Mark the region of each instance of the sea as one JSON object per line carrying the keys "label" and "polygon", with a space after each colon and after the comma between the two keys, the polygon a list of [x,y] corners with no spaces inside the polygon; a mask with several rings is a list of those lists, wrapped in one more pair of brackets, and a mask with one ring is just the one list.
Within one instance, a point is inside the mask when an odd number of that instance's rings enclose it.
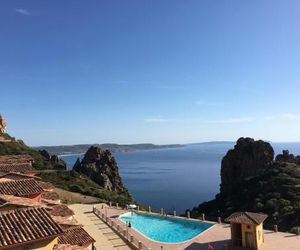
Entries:
{"label": "sea", "polygon": [[[221,160],[229,149],[233,148],[235,143],[231,142],[212,142],[208,143],[189,144],[182,147],[135,151],[129,152],[118,152],[114,153],[123,182],[131,194],[138,203],[159,210],[161,207],[170,212],[175,210],[181,213],[196,206],[205,201],[212,200],[219,191],[220,181],[220,174]],[[280,153],[285,149],[296,155],[300,155],[300,143],[271,143],[276,154]],[[66,161],[70,170],[78,157],[82,158],[83,154],[71,155],[61,156],[62,159]]]}

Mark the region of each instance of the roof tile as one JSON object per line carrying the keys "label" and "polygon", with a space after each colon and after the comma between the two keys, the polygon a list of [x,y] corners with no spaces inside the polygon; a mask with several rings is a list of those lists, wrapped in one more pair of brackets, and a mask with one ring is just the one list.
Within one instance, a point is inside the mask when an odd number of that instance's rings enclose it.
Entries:
{"label": "roof tile", "polygon": [[4,182],[0,182],[0,194],[13,195],[17,196],[21,196],[33,194],[42,193],[43,191],[42,187],[40,186],[36,180],[32,179],[25,179],[23,180],[10,181]]}
{"label": "roof tile", "polygon": [[262,223],[268,216],[265,214],[256,213],[248,212],[237,212],[232,214],[224,220],[227,222],[230,222],[242,224],[253,225],[258,225]]}
{"label": "roof tile", "polygon": [[36,240],[41,240],[45,238],[52,237],[60,236],[63,232],[59,225],[55,223],[47,212],[45,208],[34,208],[30,209],[18,210],[4,214],[0,214],[0,248],[7,246],[13,246],[19,244],[25,244],[31,241]]}

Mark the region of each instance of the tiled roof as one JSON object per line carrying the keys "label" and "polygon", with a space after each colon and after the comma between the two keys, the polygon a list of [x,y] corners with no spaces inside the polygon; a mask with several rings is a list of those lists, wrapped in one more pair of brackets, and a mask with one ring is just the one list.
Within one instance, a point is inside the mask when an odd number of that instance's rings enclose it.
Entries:
{"label": "tiled roof", "polygon": [[78,225],[77,221],[74,218],[70,219],[65,217],[57,216],[51,216],[53,220],[63,228],[63,226],[68,226],[68,229],[71,225],[72,226]]}
{"label": "tiled roof", "polygon": [[43,191],[51,191],[55,188],[54,187],[51,183],[40,181],[38,181],[39,185],[45,190]]}
{"label": "tiled roof", "polygon": [[63,233],[62,229],[56,224],[44,208],[36,208],[30,209],[19,210],[11,212],[4,214],[0,214],[0,249],[7,247],[12,247],[28,243],[32,241],[41,240],[52,237],[57,237]]}
{"label": "tiled roof", "polygon": [[17,196],[21,196],[33,194],[42,193],[43,191],[42,186],[41,188],[38,182],[33,179],[26,179],[24,180],[18,180],[14,181],[0,182],[0,194],[13,195]]}
{"label": "tiled roof", "polygon": [[82,246],[86,247],[95,242],[95,241],[83,228],[79,226],[80,227],[74,227],[66,229],[62,235],[60,237],[59,235],[58,242],[60,244],[66,244]]}
{"label": "tiled roof", "polygon": [[63,204],[59,205],[57,205],[52,207],[52,210],[49,211],[49,214],[53,216],[69,217],[74,215],[74,212],[67,206]]}
{"label": "tiled roof", "polygon": [[1,155],[0,158],[0,164],[6,164],[23,163],[28,163],[33,162],[33,158],[29,155]]}
{"label": "tiled roof", "polygon": [[11,204],[14,205],[28,207],[40,207],[45,206],[41,203],[28,198],[14,196],[12,195],[6,195],[0,194],[0,207],[3,206]]}
{"label": "tiled roof", "polygon": [[41,178],[37,176],[30,175],[16,172],[11,172],[7,173],[0,173],[0,181],[6,180],[4,181],[10,180],[14,180],[29,179],[33,179],[40,180]]}
{"label": "tiled roof", "polygon": [[60,200],[60,199],[59,195],[55,192],[43,192],[42,195],[42,199],[49,200]]}
{"label": "tiled roof", "polygon": [[35,169],[30,165],[32,164],[26,163],[11,163],[1,164],[0,162],[0,171],[3,172],[9,173],[10,172],[27,173],[37,173],[36,169]]}
{"label": "tiled roof", "polygon": [[241,224],[254,225],[258,225],[262,223],[268,216],[269,215],[264,214],[248,212],[237,212],[235,213],[234,213],[225,219],[226,222],[238,223]]}

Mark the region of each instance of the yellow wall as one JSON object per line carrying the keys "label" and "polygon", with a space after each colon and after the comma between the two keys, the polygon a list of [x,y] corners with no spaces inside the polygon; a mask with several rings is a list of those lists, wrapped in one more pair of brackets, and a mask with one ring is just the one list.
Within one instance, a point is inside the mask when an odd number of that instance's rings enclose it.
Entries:
{"label": "yellow wall", "polygon": [[263,227],[262,224],[258,225],[259,226],[253,225],[246,225],[242,224],[242,243],[243,247],[246,247],[246,232],[252,233],[253,237],[254,247],[254,249],[257,249],[261,246],[264,241]]}
{"label": "yellow wall", "polygon": [[257,233],[256,231],[257,235],[256,237],[257,239],[257,247],[259,247],[264,242],[264,238],[263,225],[261,224],[257,226],[256,229]]}

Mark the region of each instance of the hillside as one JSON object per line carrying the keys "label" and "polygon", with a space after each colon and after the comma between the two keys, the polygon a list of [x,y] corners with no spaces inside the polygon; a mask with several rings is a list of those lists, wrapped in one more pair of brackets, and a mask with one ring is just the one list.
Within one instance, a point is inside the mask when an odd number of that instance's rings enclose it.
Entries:
{"label": "hillside", "polygon": [[158,149],[165,148],[171,148],[180,147],[184,146],[179,144],[161,145],[155,145],[150,143],[138,144],[133,144],[127,145],[123,144],[113,144],[108,143],[104,144],[86,144],[72,145],[50,146],[43,146],[35,147],[36,150],[47,150],[49,153],[57,155],[70,154],[80,154],[85,152],[92,146],[98,147],[104,150],[108,150],[112,152],[124,152],[140,150]]}
{"label": "hillside", "polygon": [[[20,155],[27,154],[33,157],[34,160],[33,167],[39,170],[41,170],[39,175],[44,181],[52,183],[56,187],[68,191],[73,192],[87,196],[91,196],[100,199],[100,201],[111,201],[118,202],[121,206],[126,204],[132,200],[127,190],[120,181],[120,178],[116,179],[123,190],[116,189],[112,190],[109,190],[93,181],[91,178],[81,173],[74,171],[67,171],[65,162],[61,160],[55,155],[50,155],[46,150],[37,151],[29,147],[21,140],[17,140],[6,133],[0,133],[0,137],[9,141],[1,142],[0,140],[0,155]],[[111,173],[116,173],[115,165],[111,166],[113,162],[109,162],[106,165],[107,168],[113,167],[114,171]],[[110,176],[113,183],[116,176]]]}
{"label": "hillside", "polygon": [[37,169],[66,169],[66,165],[64,161],[58,159],[55,155],[52,157],[44,151],[44,155],[39,152],[27,146],[22,140],[18,140],[6,133],[0,133],[0,136],[6,139],[11,141],[7,142],[1,142],[0,140],[0,155],[18,155],[27,154],[33,157],[34,161],[33,166]]}
{"label": "hillside", "polygon": [[221,184],[220,193],[216,195],[215,199],[201,204],[192,210],[192,217],[198,217],[202,213],[212,216],[228,217],[231,213],[238,211],[245,211],[260,212],[268,214],[269,216],[265,223],[266,228],[272,228],[274,224],[278,225],[280,230],[284,230],[295,231],[295,227],[300,226],[300,163],[299,158],[292,155],[285,151],[274,160],[274,151],[270,144],[262,141],[255,141],[249,138],[240,138],[234,148],[228,152],[222,161],[221,170]]}

